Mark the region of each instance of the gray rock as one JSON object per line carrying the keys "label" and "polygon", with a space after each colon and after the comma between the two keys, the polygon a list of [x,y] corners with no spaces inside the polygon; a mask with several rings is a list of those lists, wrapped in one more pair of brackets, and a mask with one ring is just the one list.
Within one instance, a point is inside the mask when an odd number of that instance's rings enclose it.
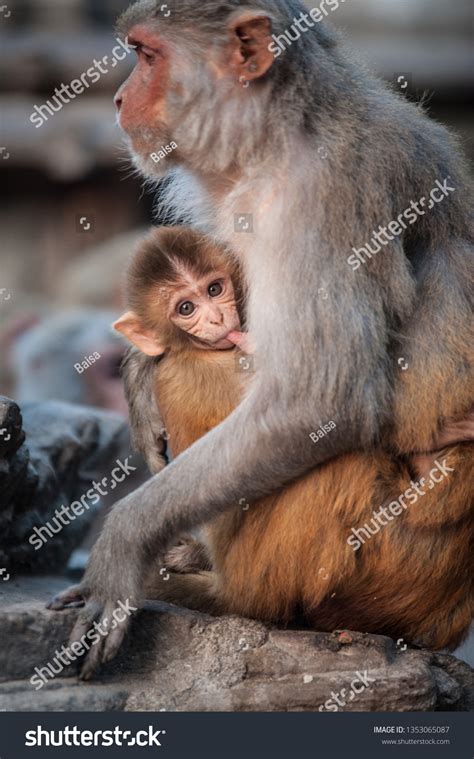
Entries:
{"label": "gray rock", "polygon": [[[298,630],[276,630],[254,621],[235,617],[215,617],[152,601],[135,616],[130,634],[119,657],[99,671],[92,685],[78,682],[74,666],[66,667],[37,692],[29,681],[36,668],[41,669],[54,659],[56,650],[65,644],[78,610],[55,613],[44,610],[44,601],[68,583],[58,578],[20,578],[0,584],[0,627],[2,634],[0,653],[0,708],[41,711],[87,710],[164,711],[315,711],[320,710],[369,711],[401,711],[467,710],[472,706],[474,672],[468,665],[449,655],[414,649],[399,651],[393,641],[385,637],[354,632],[320,633]],[[333,695],[345,702],[338,707]]]}
{"label": "gray rock", "polygon": [[104,711],[122,711],[127,698],[127,692],[116,687],[96,685],[87,686],[83,684],[79,685],[58,679],[44,687],[40,692],[36,692],[30,685],[25,685],[24,681],[0,684],[0,711],[63,712]]}
{"label": "gray rock", "polygon": [[105,471],[109,472],[117,458],[125,458],[131,454],[127,423],[120,415],[77,405],[52,401],[48,402],[25,404],[22,410],[10,399],[0,396],[0,567],[7,567],[9,571],[52,571],[63,567],[73,549],[78,545],[85,534],[97,509],[92,506],[69,524],[37,551],[29,541],[33,527],[43,525],[54,516],[55,510],[80,498]]}

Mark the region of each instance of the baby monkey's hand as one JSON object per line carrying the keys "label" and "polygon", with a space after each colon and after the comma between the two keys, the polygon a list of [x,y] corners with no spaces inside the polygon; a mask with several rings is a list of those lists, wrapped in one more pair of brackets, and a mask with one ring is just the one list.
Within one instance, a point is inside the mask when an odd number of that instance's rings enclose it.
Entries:
{"label": "baby monkey's hand", "polygon": [[418,477],[424,476],[427,479],[429,471],[433,465],[440,450],[447,447],[462,443],[474,441],[474,411],[470,411],[462,420],[447,420],[437,436],[433,441],[432,451],[413,454],[410,460]]}

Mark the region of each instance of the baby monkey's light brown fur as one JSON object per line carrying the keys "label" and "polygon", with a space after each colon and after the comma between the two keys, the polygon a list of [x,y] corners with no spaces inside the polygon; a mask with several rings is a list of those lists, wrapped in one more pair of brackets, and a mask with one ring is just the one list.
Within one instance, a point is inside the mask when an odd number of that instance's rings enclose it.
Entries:
{"label": "baby monkey's light brown fur", "polygon": [[[203,529],[213,571],[187,574],[160,575],[161,559],[150,572],[146,595],[214,613],[234,613],[282,624],[304,624],[319,630],[350,628],[389,635],[435,648],[455,647],[467,632],[473,613],[473,493],[469,444],[445,448],[436,457],[454,470],[371,537],[355,552],[347,541],[352,529],[370,522],[373,512],[398,499],[410,486],[409,463],[384,452],[344,455],[327,463],[279,492],[250,505],[244,499]],[[192,281],[225,272],[240,295],[237,270],[208,240],[187,229],[155,230],[139,250],[128,276],[130,312],[117,324],[138,347],[150,355],[162,357],[158,361],[135,354],[132,363],[153,361],[153,388],[174,457],[229,415],[241,399],[247,375],[239,370],[237,349],[214,350],[212,344],[199,342],[177,320],[171,301],[177,288],[193,286]],[[170,562],[179,567],[184,556],[179,549],[170,555]],[[139,390],[128,383],[127,394],[132,399]],[[132,425],[139,423],[132,413]]]}

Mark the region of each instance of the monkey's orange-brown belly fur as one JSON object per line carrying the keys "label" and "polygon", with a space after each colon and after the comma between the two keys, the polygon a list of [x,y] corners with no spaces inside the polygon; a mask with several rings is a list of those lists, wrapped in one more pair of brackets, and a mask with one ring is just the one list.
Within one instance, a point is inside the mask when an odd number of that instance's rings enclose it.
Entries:
{"label": "monkey's orange-brown belly fur", "polygon": [[[216,577],[216,592],[225,611],[284,624],[303,621],[318,630],[329,630],[345,627],[403,637],[434,648],[453,647],[464,637],[473,615],[474,599],[473,565],[474,499],[471,445],[449,448],[437,457],[448,460],[455,472],[378,531],[355,552],[347,541],[352,529],[370,522],[374,511],[396,499],[409,487],[411,477],[406,467],[383,452],[376,456],[352,454],[331,461],[280,491],[252,504],[236,504],[236,508],[219,517],[205,529]],[[160,368],[156,389],[174,455],[178,454],[227,416],[240,400],[242,390],[233,352],[202,356],[191,354]]]}

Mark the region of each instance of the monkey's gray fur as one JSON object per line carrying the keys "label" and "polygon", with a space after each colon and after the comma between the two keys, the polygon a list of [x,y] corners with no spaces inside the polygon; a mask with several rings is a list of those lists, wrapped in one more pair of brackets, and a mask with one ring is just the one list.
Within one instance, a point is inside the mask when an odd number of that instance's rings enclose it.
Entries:
{"label": "monkey's gray fur", "polygon": [[166,433],[158,406],[155,402],[153,391],[153,379],[157,361],[145,355],[136,348],[132,347],[127,350],[122,363],[121,370],[125,392],[128,404],[132,445],[144,458],[150,470],[154,474],[160,472],[167,463],[166,453]]}

